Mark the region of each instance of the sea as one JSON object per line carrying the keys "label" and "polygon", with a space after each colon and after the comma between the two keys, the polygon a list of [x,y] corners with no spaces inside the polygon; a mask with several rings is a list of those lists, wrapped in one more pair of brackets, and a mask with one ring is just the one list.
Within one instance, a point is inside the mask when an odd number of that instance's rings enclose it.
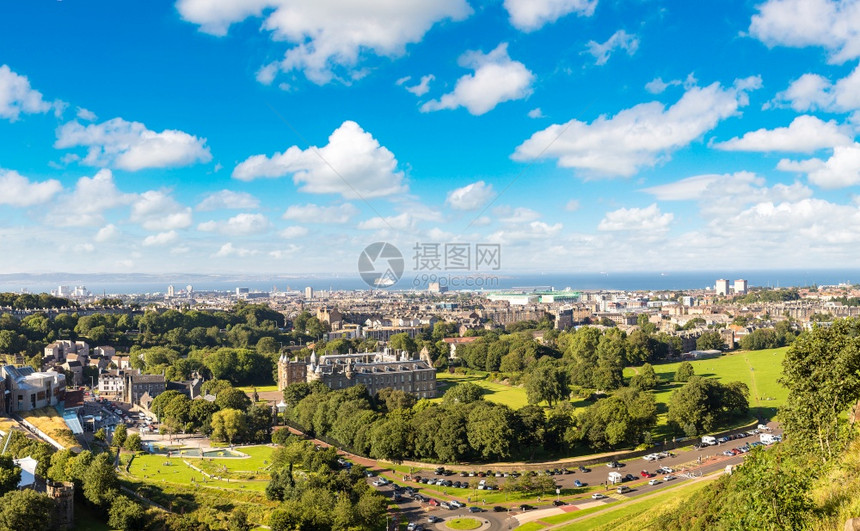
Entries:
{"label": "sea", "polygon": [[[634,291],[691,290],[713,288],[717,279],[746,279],[750,287],[793,287],[850,284],[860,283],[860,269],[804,270],[735,270],[660,272],[572,272],[526,273],[517,272],[475,275],[447,273],[429,276],[426,272],[405,272],[395,284],[386,288],[390,291],[427,290],[429,282],[439,281],[451,291],[490,291],[514,289],[537,290],[615,290]],[[317,291],[349,291],[371,289],[357,273],[266,275],[229,274],[222,275],[180,274],[139,275],[133,274],[84,274],[53,273],[49,274],[0,274],[0,292],[50,293],[62,285],[71,288],[82,285],[93,294],[147,294],[166,293],[169,285],[173,285],[177,293],[190,287],[196,292],[235,292],[236,288],[248,288],[251,292],[300,291],[310,287]]]}

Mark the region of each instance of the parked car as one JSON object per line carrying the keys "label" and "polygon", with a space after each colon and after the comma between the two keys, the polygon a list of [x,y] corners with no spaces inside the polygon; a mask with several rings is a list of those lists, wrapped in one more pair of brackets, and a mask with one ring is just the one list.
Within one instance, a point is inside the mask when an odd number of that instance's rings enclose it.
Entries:
{"label": "parked car", "polygon": [[456,500],[451,500],[453,501],[449,502],[451,506],[455,508],[459,508],[464,507],[464,504]]}
{"label": "parked car", "polygon": [[590,472],[590,469],[584,466],[579,466],[579,470],[584,473]]}
{"label": "parked car", "polygon": [[435,515],[430,515],[428,518],[428,522],[431,523],[437,523],[442,522],[445,520]]}
{"label": "parked car", "polygon": [[455,509],[447,502],[444,501],[439,504],[439,505],[441,508],[448,509]]}
{"label": "parked car", "polygon": [[523,511],[533,510],[534,508],[535,507],[527,504],[523,504],[518,507]]}
{"label": "parked car", "polygon": [[494,506],[493,508],[493,512],[506,512],[507,510],[508,509],[502,506]]}
{"label": "parked car", "polygon": [[632,474],[629,474],[629,473],[624,477],[624,481],[634,481],[638,478]]}
{"label": "parked car", "polygon": [[586,486],[578,479],[577,478],[574,482],[574,486],[577,487],[581,487]]}
{"label": "parked car", "polygon": [[618,468],[622,465],[619,462],[615,461],[611,461],[606,465],[610,468]]}

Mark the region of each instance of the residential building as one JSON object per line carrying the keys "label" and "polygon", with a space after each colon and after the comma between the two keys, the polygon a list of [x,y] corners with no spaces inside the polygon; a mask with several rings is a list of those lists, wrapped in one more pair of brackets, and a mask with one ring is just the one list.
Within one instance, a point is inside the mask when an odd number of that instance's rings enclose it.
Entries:
{"label": "residential building", "polygon": [[310,300],[312,300],[314,296],[314,291],[312,287],[306,287],[304,291],[305,295],[305,299]]}
{"label": "residential building", "polygon": [[122,401],[131,404],[140,404],[144,395],[154,398],[166,390],[166,383],[164,375],[141,374],[134,372],[125,372],[124,377],[122,396]]}
{"label": "residential building", "polygon": [[739,295],[743,295],[747,293],[748,289],[748,284],[747,280],[743,279],[739,279],[734,281],[734,293]]}
{"label": "residential building", "polygon": [[715,291],[716,295],[721,295],[725,296],[729,294],[730,288],[729,280],[725,279],[717,279],[715,287]]}
{"label": "residential building", "polygon": [[109,370],[99,374],[98,385],[98,390],[100,395],[117,396],[122,396],[124,387],[124,372],[116,370]]}

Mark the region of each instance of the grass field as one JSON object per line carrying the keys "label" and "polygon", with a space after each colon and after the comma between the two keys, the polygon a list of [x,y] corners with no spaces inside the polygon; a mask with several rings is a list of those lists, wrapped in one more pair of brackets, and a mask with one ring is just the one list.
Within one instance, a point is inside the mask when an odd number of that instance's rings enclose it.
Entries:
{"label": "grass field", "polygon": [[[752,417],[773,418],[778,408],[784,403],[787,396],[787,390],[776,381],[782,375],[782,362],[788,347],[755,351],[741,351],[727,354],[718,358],[695,361],[691,361],[696,375],[717,379],[722,382],[741,381],[749,386],[751,413]],[[665,426],[665,414],[668,410],[668,402],[672,392],[684,384],[672,381],[681,362],[654,365],[654,370],[663,381],[662,385],[654,392],[658,407],[658,413],[662,416],[658,421],[657,435],[662,436],[661,428]],[[628,378],[635,374],[635,368],[626,368],[623,375]]]}
{"label": "grass field", "polygon": [[517,531],[537,531],[544,528],[545,526],[539,523],[535,522],[529,522],[517,527]]}
{"label": "grass field", "polygon": [[439,372],[437,375],[437,386],[440,397],[432,400],[437,402],[441,401],[441,397],[447,389],[459,383],[470,382],[480,386],[484,389],[484,397],[486,400],[506,405],[514,409],[522,408],[528,404],[526,393],[525,389],[521,387],[511,386],[489,381],[487,374],[452,374],[445,372]]}
{"label": "grass field", "polygon": [[250,386],[236,387],[246,393],[252,393],[256,389],[257,393],[268,392],[274,392],[278,391],[278,386],[275,384],[271,385],[254,386]]}
{"label": "grass field", "polygon": [[700,482],[666,492],[647,498],[623,503],[608,511],[597,515],[581,522],[575,522],[560,529],[564,531],[609,530],[617,529],[618,525],[645,512],[654,507],[672,501],[676,501],[710,485],[708,481]]}
{"label": "grass field", "polygon": [[[159,455],[140,455],[135,458],[128,473],[136,480],[157,485],[166,483],[186,486],[199,485],[205,487],[216,487],[225,489],[263,491],[267,483],[267,480],[256,480],[236,479],[239,477],[252,475],[258,477],[263,476],[272,452],[272,448],[264,446],[242,448],[241,451],[252,457],[245,459],[230,458],[226,459],[208,458],[203,462],[198,458],[169,458]],[[216,475],[229,479],[215,479],[209,478],[185,464],[185,460],[196,467]]]}

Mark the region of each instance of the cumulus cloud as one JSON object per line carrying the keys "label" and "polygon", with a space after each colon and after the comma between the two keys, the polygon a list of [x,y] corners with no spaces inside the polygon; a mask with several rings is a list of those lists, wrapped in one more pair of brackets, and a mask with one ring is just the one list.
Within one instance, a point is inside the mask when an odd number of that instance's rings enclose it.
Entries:
{"label": "cumulus cloud", "polygon": [[823,188],[830,189],[852,186],[860,184],[860,144],[854,143],[846,146],[836,146],[831,157],[825,161],[817,158],[800,161],[781,160],[777,166],[779,170],[788,171],[805,172],[810,182]]}
{"label": "cumulus cloud", "polygon": [[47,217],[50,223],[62,226],[96,226],[104,224],[104,214],[108,210],[132,203],[138,197],[134,194],[124,193],[117,188],[111,171],[107,169],[101,169],[92,177],[83,177],[78,180],[73,191],[58,198],[57,208],[51,209]]}
{"label": "cumulus cloud", "polygon": [[228,242],[221,246],[221,248],[212,256],[219,257],[231,257],[229,256],[245,257],[252,256],[260,253],[258,250],[239,247],[235,247],[232,242]]}
{"label": "cumulus cloud", "polygon": [[0,65],[0,118],[16,121],[23,114],[34,114],[47,112],[57,105],[62,105],[61,102],[53,102],[45,101],[42,94],[30,86],[29,79],[12,71],[8,65]]}
{"label": "cumulus cloud", "polygon": [[[435,80],[435,76],[431,74],[429,75],[422,76],[420,81],[418,84],[411,86],[404,86],[405,89],[416,96],[420,97],[429,92],[429,85],[431,81]],[[397,84],[403,84],[402,82]]]}
{"label": "cumulus cloud", "polygon": [[656,203],[654,203],[645,208],[623,208],[613,211],[607,212],[597,227],[599,231],[636,231],[659,232],[666,231],[674,218],[673,213],[662,213]]}
{"label": "cumulus cloud", "polygon": [[535,240],[545,240],[555,237],[559,234],[563,227],[561,223],[550,224],[540,221],[533,221],[523,224],[509,227],[492,233],[487,239],[493,243],[509,243],[514,244],[518,242],[529,242]]}
{"label": "cumulus cloud", "polygon": [[605,43],[599,43],[593,40],[589,41],[586,46],[588,51],[595,59],[596,65],[603,65],[608,61],[612,53],[617,50],[625,50],[629,56],[633,56],[638,49],[639,41],[637,35],[629,34],[624,30],[617,30]]}
{"label": "cumulus cloud", "polygon": [[740,138],[734,138],[724,142],[713,144],[717,149],[733,151],[771,152],[776,151],[801,152],[809,153],[819,149],[851,144],[853,141],[847,128],[840,126],[834,121],[825,122],[815,116],[803,115],[795,118],[788,127],[782,127],[769,130],[764,128],[746,133]]}
{"label": "cumulus cloud", "polygon": [[307,235],[309,231],[306,227],[300,226],[289,226],[280,231],[279,234],[282,238],[286,239],[290,239],[299,238]]}
{"label": "cumulus cloud", "polygon": [[533,92],[531,86],[534,80],[534,74],[526,68],[523,63],[511,60],[507,52],[507,43],[503,43],[488,54],[477,51],[468,51],[460,57],[459,64],[464,67],[473,69],[474,73],[463,76],[458,80],[453,92],[443,95],[440,99],[427,102],[421,107],[421,112],[426,112],[464,107],[473,115],[482,115],[496,107],[499,103],[526,98]]}
{"label": "cumulus cloud", "polygon": [[834,84],[828,79],[820,75],[808,73],[791,82],[787,89],[777,94],[771,105],[778,106],[783,106],[787,105],[799,112],[814,110],[821,110],[831,112],[849,112],[860,109],[860,65],[847,76],[839,80]]}
{"label": "cumulus cloud", "polygon": [[799,183],[786,184],[777,183],[769,187],[765,179],[751,172],[737,172],[730,174],[706,174],[689,177],[673,182],[643,189],[642,191],[652,195],[660,201],[698,201],[703,213],[707,216],[715,218],[723,218],[727,215],[740,210],[753,203],[769,202],[798,201],[812,196],[812,191],[807,187]]}
{"label": "cumulus cloud", "polygon": [[162,168],[187,166],[199,162],[208,162],[212,159],[206,140],[178,130],[165,130],[159,133],[148,129],[141,122],[129,122],[118,117],[99,124],[90,124],[85,126],[76,121],[69,122],[58,128],[55,148],[68,149],[78,147],[87,147],[87,155],[80,161],[84,164],[92,166],[104,166],[131,171],[135,171],[148,168]]}
{"label": "cumulus cloud", "polygon": [[525,32],[530,32],[539,29],[548,23],[554,22],[560,18],[571,13],[575,13],[581,16],[592,16],[597,5],[597,0],[504,0],[504,6],[509,14],[511,24],[518,29]]}
{"label": "cumulus cloud", "polygon": [[539,107],[529,111],[527,114],[529,118],[531,118],[536,119],[545,117],[545,116],[540,108]]}
{"label": "cumulus cloud", "polygon": [[81,107],[77,107],[76,114],[77,118],[87,121],[93,121],[97,120],[96,114],[89,110]]}
{"label": "cumulus cloud", "polygon": [[478,209],[485,205],[495,194],[491,184],[487,184],[482,180],[451,191],[447,194],[446,203],[452,208],[456,210],[464,210],[469,211]]}
{"label": "cumulus cloud", "polygon": [[95,236],[95,241],[100,242],[104,242],[109,241],[113,239],[119,235],[119,231],[116,226],[112,224],[109,224],[99,229]]}
{"label": "cumulus cloud", "polygon": [[681,80],[671,80],[665,83],[660,76],[645,84],[645,89],[649,92],[653,94],[659,94],[663,92],[670,86],[676,86],[681,84]]}
{"label": "cumulus cloud", "polygon": [[160,246],[172,244],[178,240],[178,234],[174,231],[168,231],[148,236],[144,239],[142,245],[145,246]]}
{"label": "cumulus cloud", "polygon": [[518,225],[528,223],[541,217],[540,213],[534,210],[524,207],[512,208],[507,206],[503,206],[493,209],[493,212],[502,223]]}
{"label": "cumulus cloud", "polygon": [[298,221],[306,223],[343,224],[348,222],[360,212],[352,203],[343,203],[345,204],[327,207],[314,204],[296,205],[289,206],[283,215],[283,219]]}
{"label": "cumulus cloud", "polygon": [[391,152],[353,121],[346,121],[330,135],[328,144],[320,148],[312,147],[304,150],[294,145],[282,153],[276,153],[270,157],[263,155],[252,156],[236,166],[232,174],[234,178],[247,181],[259,178],[278,178],[292,173],[294,182],[302,192],[322,194],[339,194],[346,198],[366,198],[387,196],[407,191],[403,172],[397,170],[397,161]]}
{"label": "cumulus cloud", "polygon": [[718,82],[704,87],[693,86],[687,89],[678,102],[668,108],[658,102],[643,103],[622,111],[611,117],[601,116],[589,124],[575,119],[563,124],[556,124],[537,132],[516,148],[511,158],[520,161],[556,158],[560,167],[580,169],[597,175],[618,176],[631,176],[641,167],[654,165],[669,158],[672,152],[689,144],[717,125],[720,121],[737,114],[739,108],[749,103],[746,91],[761,86],[760,78],[754,77],[736,81],[733,87],[723,88]]}
{"label": "cumulus cloud", "polygon": [[225,209],[251,209],[258,208],[260,203],[258,199],[250,194],[245,192],[236,192],[229,190],[222,190],[208,195],[197,205],[196,209],[200,211],[207,211]]}
{"label": "cumulus cloud", "polygon": [[[179,0],[176,7],[183,19],[200,26],[201,31],[219,36],[226,35],[230,26],[249,17],[264,17],[262,28],[269,32],[272,41],[290,43],[283,58],[275,67],[280,72],[302,71],[310,81],[320,84],[327,83],[342,71],[348,79],[361,74],[356,68],[362,57],[370,54],[387,57],[397,57],[403,54],[407,44],[419,42],[432,26],[444,20],[462,21],[473,12],[466,0],[439,0],[417,2],[330,0]],[[275,71],[269,71],[263,77],[274,79]]]}
{"label": "cumulus cloud", "polygon": [[52,179],[37,182],[31,181],[14,170],[7,170],[0,168],[0,203],[16,207],[26,207],[48,202],[62,190],[62,186],[59,181]]}
{"label": "cumulus cloud", "polygon": [[154,231],[167,231],[186,228],[192,225],[192,215],[191,208],[183,206],[176,201],[167,193],[163,191],[147,191],[140,195],[132,205],[130,218],[131,222],[141,225],[144,229]]}
{"label": "cumulus cloud", "polygon": [[753,15],[749,29],[750,34],[768,46],[809,47],[822,47],[830,52],[830,62],[839,63],[860,57],[860,3],[851,1],[831,0],[769,0],[758,6],[758,13]]}
{"label": "cumulus cloud", "polygon": [[415,218],[407,213],[402,213],[396,216],[376,217],[363,221],[358,224],[358,229],[363,230],[384,230],[388,229],[397,230],[406,230],[415,227]]}
{"label": "cumulus cloud", "polygon": [[812,247],[819,247],[824,244],[832,244],[840,246],[860,241],[860,211],[854,205],[842,205],[819,199],[809,198],[798,201],[770,202],[758,203],[735,215],[713,223],[711,228],[715,233],[725,235],[737,235],[740,231],[749,232],[751,226],[755,231],[749,235],[753,238],[764,242],[769,241],[783,247],[788,253],[796,249],[808,254]]}
{"label": "cumulus cloud", "polygon": [[232,217],[224,221],[216,221],[212,220],[198,224],[198,230],[206,232],[216,232],[228,235],[243,235],[258,234],[267,231],[271,226],[269,221],[264,215],[260,214],[243,213]]}

